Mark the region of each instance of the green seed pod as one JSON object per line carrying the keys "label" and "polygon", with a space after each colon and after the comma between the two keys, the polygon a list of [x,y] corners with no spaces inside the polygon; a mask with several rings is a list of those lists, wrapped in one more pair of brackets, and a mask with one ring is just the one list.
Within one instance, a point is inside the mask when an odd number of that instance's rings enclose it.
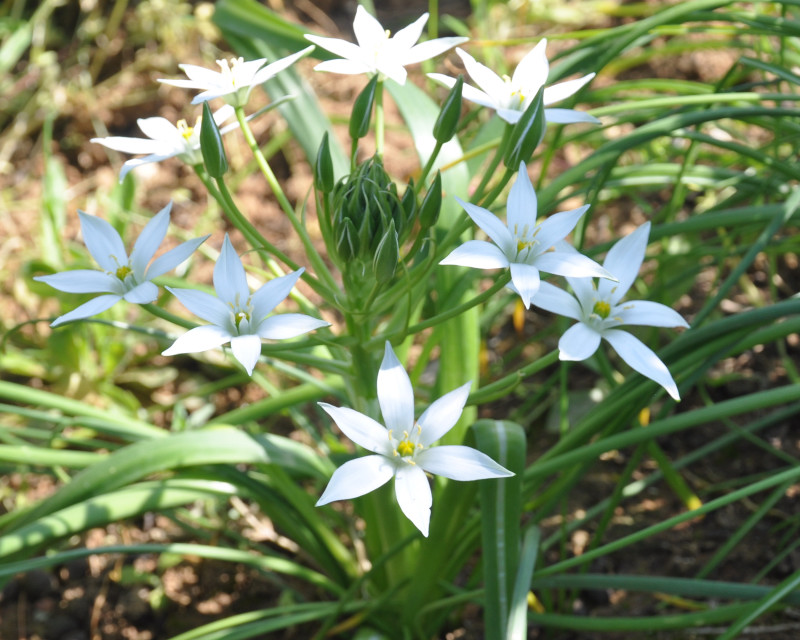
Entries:
{"label": "green seed pod", "polygon": [[543,103],[543,92],[545,88],[541,87],[535,97],[512,130],[510,141],[504,156],[504,163],[507,168],[513,171],[517,170],[521,162],[527,164],[543,137],[546,129],[545,111]]}
{"label": "green seed pod", "polygon": [[349,130],[350,136],[353,140],[362,138],[368,133],[371,119],[371,114],[374,102],[379,75],[375,74],[356,99],[354,103],[349,124]]}
{"label": "green seed pod", "polygon": [[373,261],[373,266],[376,282],[383,284],[387,283],[393,278],[397,268],[399,257],[399,250],[398,235],[392,221],[379,243],[377,247]]}
{"label": "green seed pod", "polygon": [[419,221],[423,232],[435,225],[438,219],[441,208],[442,200],[442,184],[441,175],[438,171],[420,207]]}
{"label": "green seed pod", "polygon": [[334,182],[334,178],[333,165],[328,137],[328,132],[326,131],[323,136],[316,158],[314,170],[314,185],[316,190],[321,193],[328,193],[333,190]]}
{"label": "green seed pod", "polygon": [[227,160],[220,131],[213,117],[207,101],[203,101],[203,113],[201,122],[200,139],[201,151],[205,167],[207,172],[212,178],[219,179],[227,172],[229,166]]}
{"label": "green seed pod", "polygon": [[459,75],[455,83],[445,101],[434,125],[433,134],[436,141],[443,144],[449,141],[455,135],[461,114],[462,98],[463,75]]}

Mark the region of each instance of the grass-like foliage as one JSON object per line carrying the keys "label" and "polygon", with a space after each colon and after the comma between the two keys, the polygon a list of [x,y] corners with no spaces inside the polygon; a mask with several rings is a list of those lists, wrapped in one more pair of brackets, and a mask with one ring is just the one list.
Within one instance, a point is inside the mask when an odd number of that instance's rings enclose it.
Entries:
{"label": "grass-like foliage", "polygon": [[[542,629],[636,634],[713,626],[718,638],[731,639],[761,619],[782,622],[781,611],[800,603],[800,568],[778,571],[798,551],[800,462],[789,448],[800,419],[798,248],[800,96],[800,2],[731,2],[709,0],[621,5],[590,28],[590,17],[477,1],[464,21],[432,14],[390,34],[361,6],[355,17],[356,44],[313,34],[252,0],[220,0],[212,18],[238,60],[222,61],[219,71],[182,64],[186,76],[161,78],[185,91],[185,120],[139,119],[144,138],[101,135],[94,141],[126,155],[122,181],[96,216],[80,213],[83,246],[66,244],[63,228],[77,213],[66,199],[63,168],[46,150],[38,247],[31,247],[15,293],[46,298],[59,289],[60,312],[3,327],[0,462],[4,472],[51,479],[54,489],[44,498],[5,494],[0,521],[0,581],[93,554],[166,554],[247,565],[278,586],[285,596],[259,610],[233,615],[173,637],[182,640],[278,637],[298,625],[305,637],[433,638],[460,627],[466,614],[489,640],[521,640]],[[192,168],[209,202],[199,232],[185,233],[170,225],[170,209],[142,214],[135,177],[142,164],[180,161]],[[155,512],[168,515],[187,532],[183,541],[82,547],[82,533]],[[668,572],[648,558],[665,533],[694,528],[706,553],[689,575]],[[16,70],[52,8],[0,23],[0,70]],[[327,114],[306,73],[343,73],[361,81],[345,118]],[[239,188],[252,172],[267,184],[286,231],[281,237],[258,224]],[[585,616],[576,604],[585,592],[639,593],[648,604],[627,615],[624,604]],[[284,543],[270,546],[244,536],[231,507],[269,521]],[[283,148],[291,171],[314,175],[307,197],[291,199],[273,159]],[[504,42],[495,31],[507,19],[548,25],[548,43],[519,28]],[[702,525],[723,512],[744,513],[721,540]],[[391,175],[394,154],[415,150],[418,162],[414,175]],[[752,567],[727,573],[745,545],[765,545]],[[210,397],[249,388],[248,401],[220,409]],[[261,140],[254,125],[265,116],[286,123]],[[752,452],[759,468],[730,461],[730,451]],[[259,111],[249,105],[263,87],[271,103]],[[55,113],[44,119],[44,148],[49,150]],[[651,512],[637,508],[655,494],[664,504]],[[97,81],[102,61],[86,72]],[[729,460],[707,477],[704,468]]]}

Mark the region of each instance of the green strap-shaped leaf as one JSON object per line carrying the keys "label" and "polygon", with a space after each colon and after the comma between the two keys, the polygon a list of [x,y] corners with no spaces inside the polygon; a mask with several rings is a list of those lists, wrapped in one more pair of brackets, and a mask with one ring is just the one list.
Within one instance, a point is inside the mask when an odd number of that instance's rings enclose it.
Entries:
{"label": "green strap-shaped leaf", "polygon": [[508,622],[506,630],[506,640],[525,640],[527,628],[527,596],[530,589],[530,585],[538,554],[541,533],[538,527],[533,526],[527,530],[523,542],[519,565],[515,580]]}
{"label": "green strap-shaped leaf", "polygon": [[519,558],[522,476],[524,472],[526,443],[524,430],[520,425],[508,421],[480,420],[472,428],[478,449],[491,457],[507,469],[515,473],[514,477],[481,481],[479,488],[481,509],[485,595],[485,638],[501,640],[506,637],[506,626],[510,611],[515,578],[518,572]]}

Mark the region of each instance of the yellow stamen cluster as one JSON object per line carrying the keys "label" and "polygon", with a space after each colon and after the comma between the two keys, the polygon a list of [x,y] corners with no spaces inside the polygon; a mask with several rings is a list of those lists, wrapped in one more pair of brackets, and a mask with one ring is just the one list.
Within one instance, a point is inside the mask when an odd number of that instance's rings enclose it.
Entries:
{"label": "yellow stamen cluster", "polygon": [[[403,438],[396,446],[393,453],[395,457],[400,456],[405,457],[410,464],[415,464],[413,460],[408,459],[416,453],[416,451],[424,448],[422,444],[413,442],[408,431],[403,431]],[[421,433],[421,426],[416,424],[418,438]],[[388,434],[391,442],[394,442],[391,429]]]}
{"label": "yellow stamen cluster", "polygon": [[123,280],[133,271],[128,265],[124,265],[119,267],[116,271],[116,277],[121,280]]}
{"label": "yellow stamen cluster", "polygon": [[525,241],[527,240],[517,240],[517,251],[520,252],[535,245],[537,241],[533,240]]}
{"label": "yellow stamen cluster", "polygon": [[609,303],[601,300],[596,302],[593,307],[593,313],[603,319],[608,318],[611,308]]}
{"label": "yellow stamen cluster", "polygon": [[181,119],[181,120],[177,122],[177,128],[179,132],[185,140],[189,140],[193,133],[193,128],[189,126],[185,119]]}

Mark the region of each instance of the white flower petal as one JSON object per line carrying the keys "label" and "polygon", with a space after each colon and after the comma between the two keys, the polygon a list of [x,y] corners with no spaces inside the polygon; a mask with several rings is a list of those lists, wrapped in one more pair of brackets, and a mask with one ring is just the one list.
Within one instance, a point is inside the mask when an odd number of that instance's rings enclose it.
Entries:
{"label": "white flower petal", "polygon": [[125,289],[118,278],[100,271],[80,269],[41,276],[35,276],[34,280],[46,283],[58,290],[70,293],[116,293],[121,295]]}
{"label": "white flower petal", "polygon": [[494,478],[509,477],[515,475],[500,465],[487,455],[473,448],[460,445],[446,445],[424,450],[415,456],[415,460],[420,467],[429,473],[460,481],[470,481]]}
{"label": "white flower petal", "polygon": [[412,387],[408,375],[394,353],[390,343],[386,340],[384,357],[377,377],[377,393],[382,415],[387,429],[395,432],[397,438],[405,431],[410,432],[414,423],[414,399]]}
{"label": "white flower petal", "polygon": [[173,147],[181,147],[182,135],[174,124],[165,118],[161,117],[137,118],[137,123],[140,129],[146,136],[163,144],[169,144]]}
{"label": "white flower petal", "polygon": [[593,278],[589,277],[576,277],[566,276],[567,281],[571,287],[581,306],[586,314],[590,314],[596,301],[600,299]]}
{"label": "white flower petal", "polygon": [[256,85],[262,84],[282,71],[290,66],[299,59],[307,55],[313,50],[314,46],[309,47],[274,62],[262,68],[256,72],[252,80],[251,84]]}
{"label": "white flower petal", "polygon": [[253,312],[253,320],[258,323],[276,308],[289,294],[304,271],[304,267],[286,275],[275,278],[261,286],[252,296]]}
{"label": "white flower petal", "polygon": [[92,138],[90,142],[100,144],[110,149],[121,152],[133,154],[155,154],[163,151],[167,148],[172,151],[172,145],[165,145],[163,141],[140,138],[117,136],[111,136],[103,138]]}
{"label": "white flower petal", "polygon": [[190,312],[204,320],[220,327],[227,327],[232,324],[232,313],[229,307],[223,302],[216,297],[203,291],[189,289],[166,287]]}
{"label": "white flower petal", "polygon": [[360,63],[365,65],[369,68],[374,68],[366,61],[364,53],[361,48],[356,44],[340,39],[311,35],[306,33],[305,38],[324,49],[347,60]]}
{"label": "white flower petal", "polygon": [[523,114],[523,111],[509,108],[496,107],[497,114],[501,119],[510,124],[515,124],[519,121]]}
{"label": "white flower petal", "polygon": [[525,307],[529,308],[532,300],[538,291],[540,286],[540,276],[539,271],[536,267],[531,265],[512,262],[510,265],[511,278],[515,289],[520,296]]}
{"label": "white flower petal", "polygon": [[407,72],[402,64],[392,61],[383,60],[378,64],[377,69],[380,73],[396,82],[398,85],[404,85],[407,77]]}
{"label": "white flower petal", "polygon": [[147,279],[152,279],[170,271],[188,259],[191,255],[210,235],[202,236],[185,242],[158,257],[150,266],[146,273]]}
{"label": "white flower petal", "polygon": [[[417,20],[396,32],[391,39],[397,50],[410,50],[417,42],[421,36],[425,25],[429,18],[429,14],[426,12],[420,16]],[[422,58],[423,60],[428,58]]]}
{"label": "white flower petal", "polygon": [[516,249],[515,242],[509,230],[503,222],[488,210],[468,202],[462,200],[456,196],[455,198],[471,218],[495,243],[507,257],[516,255]]}
{"label": "white flower petal", "polygon": [[573,95],[589,82],[595,77],[595,73],[591,73],[579,78],[566,81],[555,84],[544,89],[543,102],[546,106],[562,100]]}
{"label": "white flower petal", "polygon": [[615,314],[620,320],[620,324],[629,325],[638,325],[660,327],[690,327],[683,317],[671,308],[663,304],[650,301],[638,300],[624,303],[616,309]]}
{"label": "white flower petal", "polygon": [[257,325],[257,333],[261,338],[273,340],[279,340],[292,338],[322,327],[329,326],[330,323],[307,315],[294,313],[286,313],[288,314],[275,315],[265,318]]}
{"label": "white flower petal", "polygon": [[231,334],[219,326],[213,325],[204,325],[189,330],[178,338],[170,347],[162,352],[162,355],[170,356],[180,354],[202,352],[219,347],[228,342],[232,338]]}
{"label": "white flower petal", "polygon": [[600,120],[588,113],[576,110],[559,108],[545,108],[545,118],[546,122],[554,124],[567,124],[584,122],[594,124],[602,124]]}
{"label": "white flower petal", "polygon": [[561,337],[558,344],[560,352],[559,356],[560,360],[577,361],[584,360],[591,356],[599,347],[601,336],[598,332],[584,324],[579,322],[568,329]]}
{"label": "white flower petal", "polygon": [[511,82],[512,86],[521,91],[523,95],[528,96],[535,95],[538,90],[546,83],[549,73],[549,64],[546,55],[546,51],[547,39],[542,39],[531,51],[526,54],[518,64],[512,76]]}
{"label": "white flower petal", "polygon": [[537,237],[542,250],[546,250],[565,238],[574,228],[580,219],[589,208],[589,205],[585,205],[576,209],[557,213],[550,216],[541,223]]}
{"label": "white flower petal", "polygon": [[351,460],[345,463],[334,472],[325,490],[315,506],[321,506],[335,501],[359,497],[381,487],[393,477],[395,468],[387,458],[381,455],[371,455]]}
{"label": "white flower petal", "polygon": [[120,266],[128,266],[128,257],[124,245],[117,231],[105,220],[79,211],[82,234],[86,245],[91,255],[105,271],[115,273]]}
{"label": "white flower petal", "polygon": [[[200,88],[212,86],[218,84],[222,74],[220,72],[196,65],[183,63],[178,65],[181,70],[186,74],[189,79],[195,83],[195,88]],[[267,59],[259,59],[260,64],[264,63]],[[168,82],[163,79],[162,82]],[[169,81],[171,83],[176,81]]]}
{"label": "white flower petal", "polygon": [[387,429],[371,418],[361,413],[351,409],[342,407],[335,407],[329,404],[320,402],[319,406],[328,413],[342,432],[353,442],[368,450],[391,458],[393,454],[392,446]]}
{"label": "white flower petal", "polygon": [[247,283],[245,270],[239,257],[231,243],[228,235],[226,232],[221,251],[213,272],[213,281],[217,296],[222,301],[229,304],[244,304],[250,296],[250,291]]}
{"label": "white flower petal", "polygon": [[462,60],[469,75],[483,92],[494,99],[495,104],[500,104],[505,103],[507,97],[511,97],[509,87],[504,80],[490,69],[477,61],[469,54],[461,48],[457,48],[456,52]]}
{"label": "white flower petal", "polygon": [[616,330],[609,330],[604,332],[603,336],[613,347],[624,361],[633,369],[661,385],[676,402],[680,400],[678,389],[667,367],[649,347],[627,332]]}
{"label": "white flower petal", "polygon": [[146,304],[155,301],[158,296],[158,288],[151,282],[145,281],[124,293],[123,298],[128,302],[138,304]]}
{"label": "white flower petal", "polygon": [[[463,37],[446,37],[435,39],[420,43],[413,47],[404,54],[402,62],[405,65],[417,63],[433,58],[450,49],[469,40],[469,38]],[[400,35],[399,31],[395,39]]]}
{"label": "white flower petal", "polygon": [[234,356],[243,366],[249,375],[251,375],[261,353],[261,339],[258,335],[252,334],[245,334],[231,337],[231,348]]}
{"label": "white flower petal", "polygon": [[376,50],[380,45],[388,39],[385,29],[382,26],[362,5],[358,5],[353,24],[354,35],[360,47],[365,50]]}
{"label": "white flower petal", "polygon": [[533,305],[542,309],[580,321],[583,317],[581,307],[577,299],[567,292],[547,282],[542,281],[538,291],[532,302]]}
{"label": "white flower petal", "polygon": [[130,265],[137,279],[143,279],[148,264],[155,254],[165,237],[170,220],[170,213],[172,205],[171,200],[165,207],[150,220],[141,232],[136,241],[130,256]]}
{"label": "white flower petal", "polygon": [[508,228],[513,235],[520,235],[526,225],[532,229],[536,222],[538,208],[537,197],[524,162],[521,162],[517,176],[508,196],[507,211]]}
{"label": "white flower petal", "polygon": [[87,318],[100,313],[108,309],[121,300],[121,296],[114,294],[106,294],[93,299],[84,303],[73,310],[55,319],[50,326],[55,327],[71,321]]}
{"label": "white flower petal", "polygon": [[324,61],[313,68],[317,71],[336,73],[346,75],[356,75],[364,73],[370,73],[374,71],[373,67],[357,60],[340,59]]}
{"label": "white flower petal", "polygon": [[483,269],[505,268],[509,266],[509,261],[500,249],[495,245],[484,241],[474,240],[469,240],[455,249],[439,263],[442,265],[455,265]]}
{"label": "white flower petal", "polygon": [[146,164],[159,162],[174,156],[175,154],[155,154],[140,158],[130,159],[123,164],[120,174],[119,182],[122,183],[126,175],[132,170]]}
{"label": "white flower petal", "polygon": [[578,253],[569,253],[558,251],[550,251],[537,256],[534,263],[539,269],[548,273],[576,278],[588,278],[595,277],[608,278],[612,276],[604,268],[589,258]]}
{"label": "white flower petal", "polygon": [[424,447],[428,447],[449,432],[459,419],[462,413],[469,394],[472,382],[468,382],[463,385],[439,398],[426,409],[418,420],[421,430],[419,441]]}
{"label": "white flower petal", "polygon": [[619,279],[619,283],[615,285],[601,282],[598,286],[599,295],[607,297],[613,306],[624,297],[637,277],[644,258],[649,238],[650,226],[649,220],[626,236],[616,242],[608,252],[603,264],[606,270],[612,273]]}
{"label": "white flower petal", "polygon": [[428,536],[432,499],[432,493],[426,475],[419,466],[409,465],[397,469],[395,484],[395,491],[399,506],[403,512],[426,538]]}

